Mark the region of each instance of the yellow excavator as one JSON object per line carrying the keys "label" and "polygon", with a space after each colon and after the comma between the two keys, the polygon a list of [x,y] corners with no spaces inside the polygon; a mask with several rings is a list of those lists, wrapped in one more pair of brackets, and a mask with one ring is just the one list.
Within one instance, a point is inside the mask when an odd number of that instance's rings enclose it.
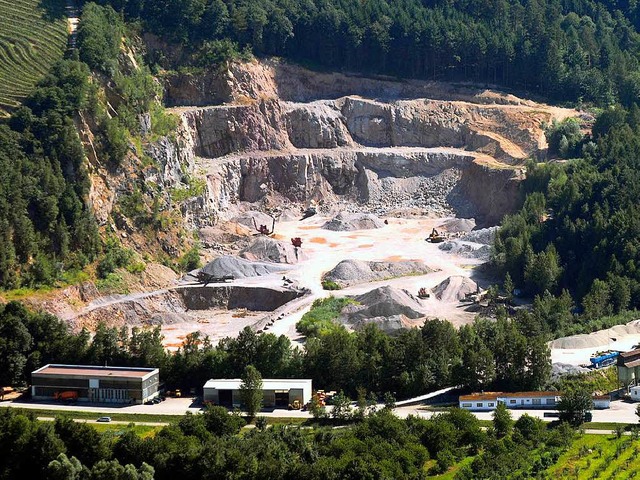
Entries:
{"label": "yellow excavator", "polygon": [[434,228],[433,229],[427,240],[431,243],[441,243],[445,241],[445,237],[441,234]]}

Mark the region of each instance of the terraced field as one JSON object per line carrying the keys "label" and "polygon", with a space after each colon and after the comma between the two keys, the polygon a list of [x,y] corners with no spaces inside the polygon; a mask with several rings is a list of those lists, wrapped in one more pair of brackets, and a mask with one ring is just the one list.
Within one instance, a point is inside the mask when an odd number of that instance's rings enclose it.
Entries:
{"label": "terraced field", "polygon": [[53,64],[63,56],[67,45],[68,27],[64,0],[0,0],[0,117],[5,116],[28,95],[36,84],[49,70]]}
{"label": "terraced field", "polygon": [[619,439],[612,435],[608,436],[598,435],[585,435],[576,440],[568,451],[561,456],[558,461],[547,473],[548,478],[561,479],[592,480],[618,480],[640,478],[640,440],[635,440],[630,436],[624,436]]}

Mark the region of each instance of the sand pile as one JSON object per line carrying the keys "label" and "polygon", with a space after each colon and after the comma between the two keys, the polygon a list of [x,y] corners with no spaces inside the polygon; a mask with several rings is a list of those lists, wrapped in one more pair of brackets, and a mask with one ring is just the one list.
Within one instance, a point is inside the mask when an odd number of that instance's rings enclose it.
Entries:
{"label": "sand pile", "polygon": [[426,274],[435,271],[420,261],[378,262],[354,260],[343,260],[330,271],[325,274],[322,279],[335,282],[343,288],[352,285],[390,279],[404,276]]}
{"label": "sand pile", "polygon": [[296,249],[290,242],[280,241],[264,236],[259,236],[254,240],[252,244],[240,252],[240,257],[244,258],[251,261],[265,261],[277,263],[295,264],[308,258],[303,252],[302,248]]}
{"label": "sand pile", "polygon": [[445,232],[452,233],[471,232],[475,228],[476,224],[475,219],[464,219],[454,218],[443,223],[437,228],[444,230]]}
{"label": "sand pile", "polygon": [[246,211],[232,218],[231,221],[245,226],[249,228],[253,231],[255,230],[256,226],[265,225],[270,229],[271,229],[273,222],[273,218],[266,214],[258,211]]}
{"label": "sand pile", "polygon": [[245,259],[232,256],[222,256],[212,261],[202,268],[202,271],[215,277],[223,277],[231,274],[235,278],[243,278],[267,275],[284,271],[286,267],[275,264],[262,262],[252,262]]}
{"label": "sand pile", "polygon": [[602,330],[588,334],[580,334],[557,339],[551,342],[550,347],[556,349],[576,349],[600,347],[609,345],[612,341],[611,338],[619,339],[627,335],[631,335],[640,334],[640,320],[635,320],[623,325],[619,325],[608,329]]}
{"label": "sand pile", "polygon": [[382,220],[373,214],[359,213],[353,213],[341,212],[335,217],[323,225],[323,229],[335,231],[350,231],[383,228],[385,224]]}
{"label": "sand pile", "polygon": [[360,304],[348,306],[344,309],[340,318],[341,322],[353,328],[358,328],[369,323],[375,323],[382,329],[386,331],[394,331],[405,327],[405,319],[416,319],[425,316],[422,307],[419,301],[405,290],[384,286],[353,298]]}
{"label": "sand pile", "polygon": [[451,276],[432,289],[432,291],[437,299],[443,301],[447,302],[464,300],[467,294],[475,293],[478,289],[478,285],[474,281],[467,277],[463,276]]}

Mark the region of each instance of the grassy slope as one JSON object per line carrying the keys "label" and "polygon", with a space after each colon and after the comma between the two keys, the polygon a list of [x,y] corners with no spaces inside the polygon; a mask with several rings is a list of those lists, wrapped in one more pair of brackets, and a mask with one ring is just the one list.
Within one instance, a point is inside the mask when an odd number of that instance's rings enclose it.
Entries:
{"label": "grassy slope", "polygon": [[28,95],[36,84],[49,70],[53,64],[63,56],[66,48],[68,34],[64,0],[0,0],[0,117],[5,116]]}

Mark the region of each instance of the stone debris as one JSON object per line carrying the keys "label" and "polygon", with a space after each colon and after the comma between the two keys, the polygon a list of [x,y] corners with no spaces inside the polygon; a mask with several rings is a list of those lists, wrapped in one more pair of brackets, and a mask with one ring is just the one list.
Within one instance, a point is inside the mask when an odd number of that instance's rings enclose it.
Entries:
{"label": "stone debris", "polygon": [[356,329],[373,322],[385,331],[390,332],[405,328],[406,320],[421,318],[425,315],[419,300],[406,290],[385,286],[370,291],[364,294],[353,297],[359,304],[346,306],[338,320],[342,323],[352,328]]}
{"label": "stone debris", "polygon": [[212,261],[202,268],[202,271],[212,276],[221,278],[230,275],[236,278],[243,278],[261,276],[267,275],[284,271],[286,267],[274,263],[258,262],[253,262],[246,259],[233,256],[222,256]]}
{"label": "stone debris", "polygon": [[384,222],[376,216],[372,214],[340,212],[339,214],[329,221],[324,224],[322,228],[325,229],[335,231],[348,231],[384,228]]}
{"label": "stone debris", "polygon": [[410,275],[416,275],[432,273],[434,270],[420,261],[379,262],[355,260],[342,260],[338,265],[324,275],[322,280],[335,282],[343,288],[353,285],[378,281]]}
{"label": "stone debris", "polygon": [[467,295],[475,293],[478,289],[478,285],[474,281],[467,277],[457,275],[449,277],[432,289],[432,291],[437,299],[445,302],[460,301],[465,299]]}
{"label": "stone debris", "polygon": [[280,241],[266,236],[258,236],[251,245],[244,249],[240,253],[240,257],[252,261],[265,261],[277,263],[294,264],[307,258],[302,248],[295,248],[291,242]]}

